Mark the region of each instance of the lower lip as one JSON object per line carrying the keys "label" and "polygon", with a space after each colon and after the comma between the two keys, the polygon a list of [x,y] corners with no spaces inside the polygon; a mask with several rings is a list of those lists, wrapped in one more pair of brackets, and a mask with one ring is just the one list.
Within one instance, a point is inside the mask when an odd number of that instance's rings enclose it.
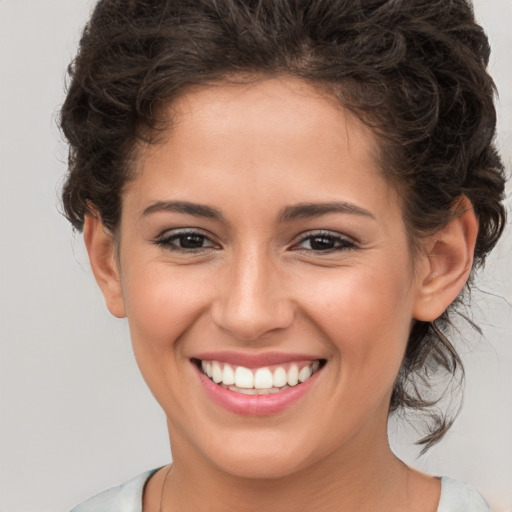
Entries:
{"label": "lower lip", "polygon": [[241,415],[250,416],[262,416],[276,414],[290,407],[307,394],[316,381],[321,369],[316,372],[306,381],[291,388],[276,393],[272,393],[264,395],[249,395],[232,391],[214,383],[194,365],[202,385],[209,396],[214,402],[230,412]]}

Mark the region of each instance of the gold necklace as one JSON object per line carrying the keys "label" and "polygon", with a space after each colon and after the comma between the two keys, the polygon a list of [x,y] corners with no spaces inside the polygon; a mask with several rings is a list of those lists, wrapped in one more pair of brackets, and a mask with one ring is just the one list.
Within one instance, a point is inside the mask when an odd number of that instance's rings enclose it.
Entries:
{"label": "gold necklace", "polygon": [[169,466],[169,468],[166,473],[166,476],[165,476],[161,494],[160,499],[159,512],[162,512],[163,497],[164,497],[165,488],[167,481],[169,475],[172,467],[172,462]]}

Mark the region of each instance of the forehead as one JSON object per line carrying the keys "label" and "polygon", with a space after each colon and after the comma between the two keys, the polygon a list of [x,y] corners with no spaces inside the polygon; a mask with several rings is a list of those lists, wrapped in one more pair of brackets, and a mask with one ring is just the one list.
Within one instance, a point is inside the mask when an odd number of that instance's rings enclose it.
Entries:
{"label": "forehead", "polygon": [[148,197],[163,192],[167,183],[173,183],[167,194],[187,196],[193,193],[194,197],[178,197],[177,199],[192,199],[214,204],[222,196],[258,195],[270,200],[271,196],[285,198],[289,203],[343,200],[356,190],[370,201],[372,196],[388,197],[392,191],[377,162],[378,146],[376,137],[372,130],[341,105],[337,99],[298,79],[283,77],[261,79],[242,84],[226,83],[190,88],[168,106],[169,129],[162,141],[147,148],[139,163],[139,178],[128,185],[137,189],[140,195]]}
{"label": "forehead", "polygon": [[[171,118],[173,129],[170,134],[173,139],[190,137],[192,131],[194,136],[212,139],[217,138],[250,135],[253,142],[247,140],[247,146],[265,142],[261,149],[280,148],[288,142],[301,137],[310,141],[306,149],[310,151],[315,147],[319,148],[334,140],[343,143],[343,152],[359,152],[358,157],[365,155],[371,164],[375,164],[374,157],[378,152],[377,140],[373,131],[342,105],[338,99],[311,84],[297,78],[285,76],[277,76],[272,78],[253,79],[244,83],[222,82],[208,86],[198,86],[187,89],[170,105],[167,114]],[[272,144],[270,135],[274,135]]]}

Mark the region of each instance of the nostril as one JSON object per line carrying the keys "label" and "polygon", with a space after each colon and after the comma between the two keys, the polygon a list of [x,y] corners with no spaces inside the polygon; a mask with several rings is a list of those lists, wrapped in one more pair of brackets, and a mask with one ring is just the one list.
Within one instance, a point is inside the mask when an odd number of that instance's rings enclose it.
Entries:
{"label": "nostril", "polygon": [[243,341],[254,341],[273,331],[285,329],[293,323],[294,313],[293,306],[285,301],[276,302],[271,300],[258,302],[240,302],[236,303],[232,300],[228,300],[224,303],[219,302],[212,307],[212,319],[215,324],[224,331],[228,331],[233,337]]}

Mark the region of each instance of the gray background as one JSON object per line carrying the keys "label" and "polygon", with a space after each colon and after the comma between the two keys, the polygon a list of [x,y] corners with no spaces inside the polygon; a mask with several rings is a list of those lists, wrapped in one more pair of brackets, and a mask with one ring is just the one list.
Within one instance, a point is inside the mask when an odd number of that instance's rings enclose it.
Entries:
{"label": "gray background", "polygon": [[[80,236],[74,237],[69,226],[57,211],[58,193],[65,169],[66,149],[56,127],[56,113],[63,97],[64,72],[78,42],[79,32],[93,4],[85,0],[0,0],[0,455],[0,512],[64,512],[76,503],[106,487],[115,485],[142,471],[167,463],[170,457],[164,417],[142,381],[132,357],[126,323],[110,317],[92,277]],[[415,430],[396,423],[390,429],[395,449],[410,462],[424,470],[465,480],[477,486],[497,510],[512,510],[512,238],[510,227],[478,284],[483,291],[474,295],[475,319],[483,325],[485,337],[476,336],[467,326],[461,329],[466,343],[461,348],[467,368],[467,390],[464,408],[456,424],[444,442],[420,460],[411,444]],[[499,111],[500,143],[508,168],[512,169],[512,29],[512,0],[480,0],[475,3],[478,18],[487,29],[493,46],[492,71],[500,91]]]}

